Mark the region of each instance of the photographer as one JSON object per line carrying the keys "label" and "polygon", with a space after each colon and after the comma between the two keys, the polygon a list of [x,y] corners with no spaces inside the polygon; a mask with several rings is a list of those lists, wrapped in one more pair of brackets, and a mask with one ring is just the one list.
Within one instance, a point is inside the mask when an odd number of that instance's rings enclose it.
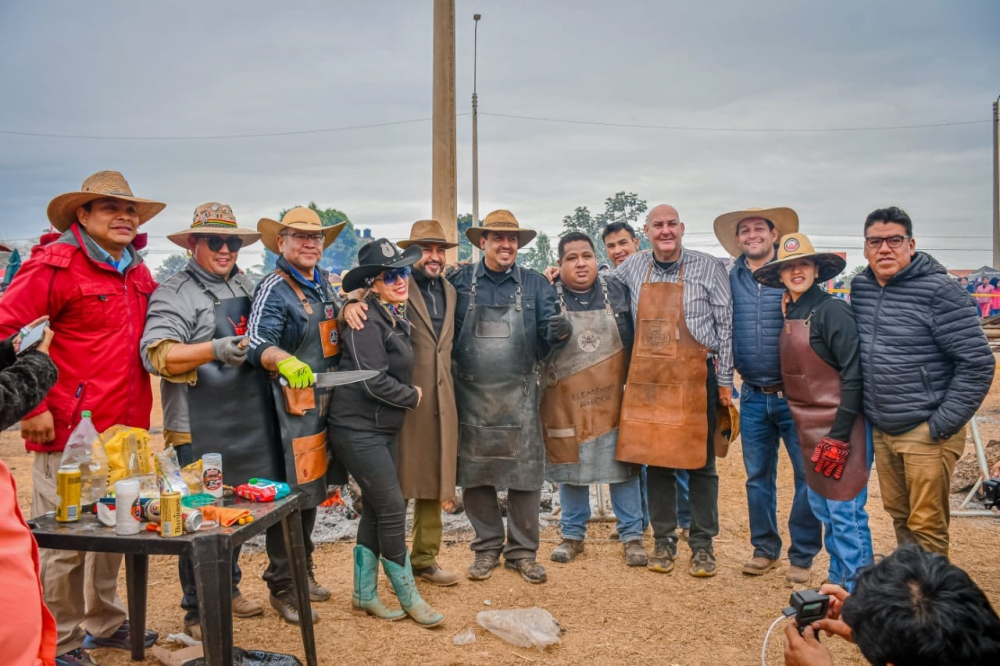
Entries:
{"label": "photographer", "polygon": [[902,666],[910,664],[931,665],[961,664],[969,666],[995,664],[1000,660],[1000,620],[982,591],[963,570],[952,564],[943,556],[909,545],[860,572],[853,596],[837,585],[822,585],[819,592],[831,595],[827,618],[806,627],[800,637],[794,622],[786,626],[785,666],[833,664],[831,654],[817,641],[816,634],[821,629],[829,636],[836,635],[856,644],[866,659],[872,664]]}

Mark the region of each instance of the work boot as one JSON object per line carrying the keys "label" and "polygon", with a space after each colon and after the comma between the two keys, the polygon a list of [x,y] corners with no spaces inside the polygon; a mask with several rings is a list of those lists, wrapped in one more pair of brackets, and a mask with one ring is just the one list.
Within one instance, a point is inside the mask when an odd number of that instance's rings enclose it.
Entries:
{"label": "work boot", "polygon": [[689,572],[693,577],[712,577],[716,575],[717,571],[714,555],[706,549],[702,548],[697,550],[692,557]]}
{"label": "work boot", "polygon": [[[271,594],[269,598],[270,604],[273,608],[285,622],[295,625],[299,625],[299,615],[296,597],[289,589],[275,594]],[[315,609],[310,609],[312,622],[315,624],[320,619]]]}
{"label": "work boot", "polygon": [[307,574],[310,600],[314,602],[321,602],[326,601],[330,598],[332,594],[330,590],[317,582],[314,572],[315,566],[310,558],[308,563]]}
{"label": "work boot", "polygon": [[754,556],[752,559],[744,564],[742,570],[742,574],[757,576],[762,575],[772,570],[778,566],[779,561],[776,559],[771,559],[761,556]]}
{"label": "work boot", "polygon": [[457,574],[451,573],[444,570],[435,563],[427,567],[414,567],[413,572],[414,576],[420,579],[431,583],[436,586],[445,587],[452,586],[458,583],[460,578]]}
{"label": "work boot", "polygon": [[472,580],[486,580],[491,576],[492,570],[500,564],[498,554],[486,552],[477,552],[474,561],[470,566],[466,577]]}
{"label": "work boot", "polygon": [[369,548],[357,544],[354,549],[354,590],[352,596],[352,607],[356,610],[363,611],[380,619],[392,621],[404,618],[407,613],[398,609],[391,609],[385,606],[378,595],[377,585],[378,567],[378,558]]}
{"label": "work boot", "polygon": [[241,594],[232,598],[232,613],[235,617],[244,618],[254,617],[263,613],[263,607],[256,602],[245,597]]}
{"label": "work boot", "polygon": [[550,556],[551,560],[558,563],[569,563],[579,554],[584,553],[584,544],[583,540],[565,539],[553,550]]}
{"label": "work boot", "polygon": [[84,650],[78,648],[55,657],[55,662],[56,666],[97,666],[98,663]]}
{"label": "work boot", "polygon": [[811,575],[811,570],[807,568],[791,565],[788,570],[785,577],[787,582],[794,585],[804,585],[809,582]]}
{"label": "work boot", "polygon": [[635,539],[627,542],[623,544],[623,548],[625,560],[628,566],[646,566],[648,563],[648,555],[644,547],[641,539]]}
{"label": "work boot", "polygon": [[537,584],[546,582],[547,576],[545,569],[537,563],[535,557],[527,557],[513,560],[505,559],[505,568],[519,572],[522,578],[528,582]]}
{"label": "work boot", "polygon": [[[83,641],[82,649],[89,650],[100,648],[112,648],[126,650],[130,650],[130,624],[126,619],[116,630],[113,634],[107,637],[97,637],[87,632]],[[152,646],[158,640],[159,634],[155,631],[147,629],[144,633],[144,646],[148,648]]]}
{"label": "work boot", "polygon": [[381,556],[382,566],[389,578],[396,595],[404,611],[416,622],[421,626],[428,628],[436,626],[442,623],[444,619],[444,615],[434,609],[422,599],[417,589],[411,568],[409,554],[405,553],[405,562],[402,566]]}
{"label": "work boot", "polygon": [[653,555],[648,557],[647,568],[652,571],[660,573],[669,573],[674,567],[674,561],[677,555],[676,544],[671,541],[655,544]]}

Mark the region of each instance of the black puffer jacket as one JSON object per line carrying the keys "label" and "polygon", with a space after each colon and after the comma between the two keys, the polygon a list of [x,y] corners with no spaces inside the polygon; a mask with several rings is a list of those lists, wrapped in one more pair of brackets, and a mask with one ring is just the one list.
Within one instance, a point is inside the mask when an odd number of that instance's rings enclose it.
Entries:
{"label": "black puffer jacket", "polygon": [[969,294],[948,277],[946,269],[928,254],[916,252],[910,265],[892,278],[883,289],[869,268],[855,277],[851,285],[851,301],[855,311],[861,342],[865,413],[877,428],[891,435],[900,435],[927,421],[932,435],[937,439],[950,437],[960,430],[973,416],[990,389],[995,369],[995,361],[979,321],[977,310]]}
{"label": "black puffer jacket", "polygon": [[48,355],[35,350],[31,350],[18,357],[14,352],[13,337],[0,341],[0,430],[4,430],[22,419],[32,410],[39,405],[50,388],[55,384],[58,370]]}

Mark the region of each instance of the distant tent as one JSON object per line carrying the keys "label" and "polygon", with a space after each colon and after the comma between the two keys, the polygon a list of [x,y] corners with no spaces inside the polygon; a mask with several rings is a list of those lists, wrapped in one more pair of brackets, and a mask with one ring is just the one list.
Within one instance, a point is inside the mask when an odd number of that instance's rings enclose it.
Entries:
{"label": "distant tent", "polygon": [[14,249],[10,257],[3,276],[2,287],[5,290],[10,284],[15,275],[21,266],[21,259],[18,250]]}
{"label": "distant tent", "polygon": [[994,268],[990,266],[982,266],[982,267],[971,273],[967,276],[969,281],[979,280],[983,277],[1000,277],[1000,270]]}

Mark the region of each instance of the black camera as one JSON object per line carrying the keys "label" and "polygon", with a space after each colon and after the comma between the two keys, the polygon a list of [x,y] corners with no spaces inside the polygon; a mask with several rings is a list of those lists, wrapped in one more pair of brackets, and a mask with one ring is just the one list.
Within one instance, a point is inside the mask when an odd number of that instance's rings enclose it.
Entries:
{"label": "black camera", "polygon": [[1000,508],[1000,478],[992,478],[984,481],[982,485],[984,496],[984,501],[987,508]]}
{"label": "black camera", "polygon": [[784,614],[790,617],[794,614],[800,636],[806,626],[826,618],[830,599],[829,595],[823,594],[816,589],[812,589],[793,592],[790,599],[790,607],[785,609]]}

